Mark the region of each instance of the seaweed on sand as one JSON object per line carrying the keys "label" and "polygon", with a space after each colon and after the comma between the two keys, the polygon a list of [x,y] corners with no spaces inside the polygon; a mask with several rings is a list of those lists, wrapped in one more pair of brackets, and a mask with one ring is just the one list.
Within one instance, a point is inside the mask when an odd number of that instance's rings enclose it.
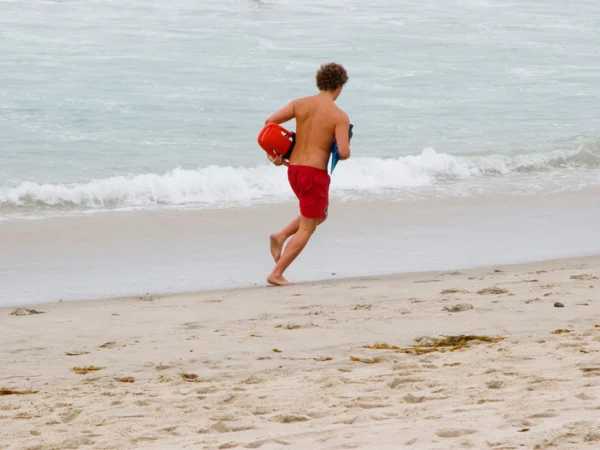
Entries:
{"label": "seaweed on sand", "polygon": [[10,389],[2,388],[0,390],[0,396],[17,395],[25,395],[34,394],[38,392],[38,391],[27,390],[21,391],[14,390]]}
{"label": "seaweed on sand", "polygon": [[92,366],[78,367],[73,367],[71,370],[76,373],[82,375],[88,374],[90,372],[97,371],[102,369],[102,367],[99,367],[91,365]]}
{"label": "seaweed on sand", "polygon": [[458,335],[456,336],[444,336],[440,338],[421,338],[417,340],[416,344],[404,348],[395,346],[390,346],[387,344],[376,344],[364,347],[366,348],[380,350],[392,350],[401,353],[416,355],[425,354],[435,352],[452,352],[470,347],[471,343],[479,344],[484,343],[494,344],[504,339],[501,337],[491,337],[484,335]]}
{"label": "seaweed on sand", "polygon": [[509,292],[505,289],[496,287],[492,287],[488,288],[485,288],[478,291],[477,290],[477,294],[482,295],[498,295],[507,293]]}
{"label": "seaweed on sand", "polygon": [[364,363],[367,364],[376,364],[381,362],[381,359],[376,357],[371,359],[360,358],[358,357],[350,356],[351,361]]}

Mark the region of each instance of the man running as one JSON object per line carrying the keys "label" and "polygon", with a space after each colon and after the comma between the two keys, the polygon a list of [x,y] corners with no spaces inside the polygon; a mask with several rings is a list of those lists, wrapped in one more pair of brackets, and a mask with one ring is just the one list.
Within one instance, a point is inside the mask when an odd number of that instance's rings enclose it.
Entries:
{"label": "man running", "polygon": [[[291,284],[282,275],[304,248],[319,224],[326,220],[328,212],[330,178],[327,169],[331,149],[334,139],[337,143],[340,161],[350,158],[349,135],[349,116],[334,103],[349,78],[343,66],[335,63],[330,63],[321,66],[316,75],[316,85],[319,90],[318,94],[293,100],[266,120],[264,124],[271,123],[281,124],[296,118],[296,142],[289,161],[288,172],[288,180],[299,201],[300,215],[279,232],[270,235],[270,249],[276,265],[267,280],[270,284],[282,286]],[[270,161],[277,166],[285,163],[280,156],[276,158],[268,156]],[[294,236],[287,245],[282,255],[283,245],[290,236]]]}

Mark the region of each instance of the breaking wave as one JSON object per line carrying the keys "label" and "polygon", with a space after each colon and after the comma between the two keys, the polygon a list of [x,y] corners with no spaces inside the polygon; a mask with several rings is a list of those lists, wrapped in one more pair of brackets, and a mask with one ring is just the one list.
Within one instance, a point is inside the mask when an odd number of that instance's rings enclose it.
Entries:
{"label": "breaking wave", "polygon": [[[161,174],[152,173],[117,176],[80,183],[39,184],[34,182],[22,182],[18,185],[0,187],[0,206],[14,207],[115,208],[166,205],[231,206],[284,201],[292,196],[284,170],[270,165],[264,165],[251,168],[218,166],[209,166],[193,170],[177,168]],[[355,157],[338,165],[332,178],[331,195],[341,197],[352,195],[367,196],[428,186],[445,185],[473,179],[486,179],[510,176],[521,177],[543,173],[561,176],[567,171],[600,169],[600,143],[591,143],[577,149],[513,155],[494,154],[471,156],[459,156],[439,153],[429,147],[419,154],[392,158],[377,158]]]}

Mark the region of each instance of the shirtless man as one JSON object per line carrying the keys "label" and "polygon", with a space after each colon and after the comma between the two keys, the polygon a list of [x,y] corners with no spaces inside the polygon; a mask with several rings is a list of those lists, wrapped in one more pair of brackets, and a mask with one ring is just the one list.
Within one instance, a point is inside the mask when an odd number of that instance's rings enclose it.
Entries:
{"label": "shirtless man", "polygon": [[[339,64],[331,63],[321,66],[316,75],[316,83],[319,93],[315,95],[294,100],[268,118],[265,123],[281,124],[296,118],[296,142],[288,164],[280,157],[274,158],[268,156],[270,161],[277,166],[284,164],[288,165],[288,180],[299,201],[300,215],[279,232],[270,235],[270,249],[276,265],[267,280],[270,284],[282,286],[291,284],[282,275],[304,248],[318,225],[326,219],[328,210],[330,178],[327,167],[334,138],[337,142],[340,161],[350,158],[349,137],[349,116],[334,103],[348,80],[347,71]],[[290,236],[292,237],[282,254],[283,245]]]}

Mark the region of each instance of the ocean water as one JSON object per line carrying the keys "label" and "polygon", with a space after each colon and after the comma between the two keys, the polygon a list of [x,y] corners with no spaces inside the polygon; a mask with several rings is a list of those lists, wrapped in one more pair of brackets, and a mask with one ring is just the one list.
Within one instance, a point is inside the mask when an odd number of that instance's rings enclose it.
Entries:
{"label": "ocean water", "polygon": [[0,305],[38,301],[261,284],[272,266],[264,237],[297,213],[284,169],[271,166],[255,141],[266,117],[295,97],[316,93],[314,75],[320,64],[333,60],[346,66],[351,79],[338,102],[354,123],[351,159],[340,163],[332,177],[330,219],[289,273],[294,281],[416,270],[443,269],[600,252],[597,236],[600,184],[600,8],[595,1],[409,0],[202,0],[143,1],[89,0],[0,0],[0,287]]}
{"label": "ocean water", "polygon": [[239,0],[169,1],[29,0],[0,2],[0,217],[6,219],[134,208],[196,208],[243,207],[292,199],[283,170],[269,166],[255,139],[266,117],[294,97],[314,93],[314,73],[322,62],[336,61],[346,66],[351,79],[339,101],[355,125],[351,159],[338,166],[332,182],[332,198],[342,199],[382,197],[395,200],[502,193],[533,195],[600,185],[600,7],[596,2],[468,0],[406,1]]}

